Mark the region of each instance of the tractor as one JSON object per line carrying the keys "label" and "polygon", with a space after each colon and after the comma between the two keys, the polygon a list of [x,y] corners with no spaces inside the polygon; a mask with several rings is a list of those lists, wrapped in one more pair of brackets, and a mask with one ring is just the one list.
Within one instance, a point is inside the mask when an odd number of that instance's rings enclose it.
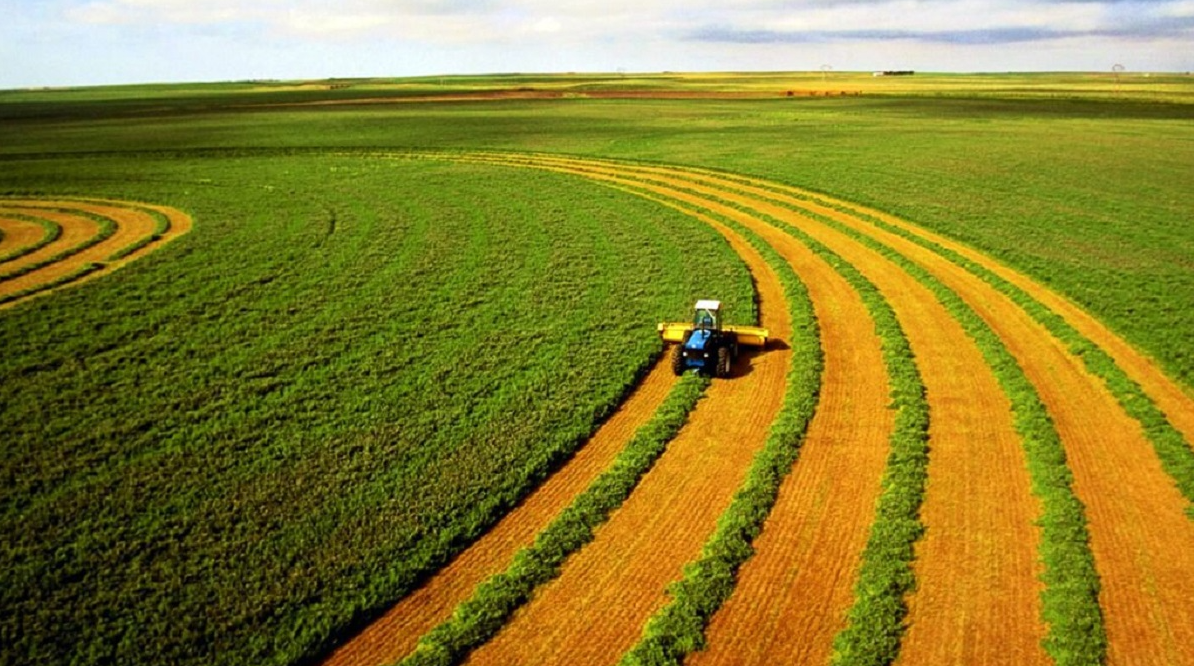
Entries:
{"label": "tractor", "polygon": [[768,329],[750,326],[726,325],[722,323],[721,302],[714,300],[698,300],[695,305],[692,323],[680,322],[659,323],[657,329],[665,342],[678,342],[672,353],[672,368],[678,376],[691,368],[708,375],[724,378],[729,376],[740,346],[765,347],[768,335]]}

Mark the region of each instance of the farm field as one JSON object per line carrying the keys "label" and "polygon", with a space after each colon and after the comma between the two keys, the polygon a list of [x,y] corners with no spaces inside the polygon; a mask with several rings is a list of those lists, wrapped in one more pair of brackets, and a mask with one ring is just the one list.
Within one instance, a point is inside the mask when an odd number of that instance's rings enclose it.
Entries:
{"label": "farm field", "polygon": [[[675,663],[931,663],[1194,663],[1194,234],[1187,221],[1194,204],[1194,79],[1168,75],[1114,82],[1095,75],[924,76],[895,80],[823,74],[476,77],[343,84],[266,82],[0,93],[0,426],[3,443],[0,663],[358,664]],[[733,322],[769,326],[772,344],[739,360],[732,377],[704,383],[672,376],[653,324],[685,317],[695,298],[723,299]]]}

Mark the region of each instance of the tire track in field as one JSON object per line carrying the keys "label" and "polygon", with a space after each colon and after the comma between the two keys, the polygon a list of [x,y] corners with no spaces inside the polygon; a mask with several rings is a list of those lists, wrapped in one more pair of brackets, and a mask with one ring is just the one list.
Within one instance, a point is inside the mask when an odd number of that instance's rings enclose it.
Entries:
{"label": "tire track in field", "polygon": [[[4,213],[33,216],[55,222],[63,228],[59,238],[45,246],[3,264],[3,274],[9,278],[0,277],[0,308],[8,307],[67,285],[72,286],[109,273],[144,256],[190,230],[193,222],[189,216],[173,208],[132,202],[76,199],[61,200],[23,199],[0,199],[0,224],[4,224]],[[99,241],[101,225],[89,215],[103,218],[114,226],[113,234]],[[160,224],[150,211],[163,215],[167,225]]]}
{"label": "tire track in field", "polygon": [[[628,499],[597,532],[594,541],[567,560],[559,578],[544,586],[493,641],[472,653],[469,664],[612,664],[635,643],[647,618],[666,601],[665,586],[680,575],[683,564],[696,557],[764,440],[782,401],[790,352],[780,346],[749,358],[748,367],[739,364],[740,375],[729,381],[713,382],[686,425]],[[705,220],[723,233],[749,266],[756,280],[761,322],[777,340],[785,340],[791,332],[781,284],[758,253],[733,232],[709,219]]]}
{"label": "tire track in field", "polygon": [[[929,530],[917,549],[916,571],[921,590],[913,601],[912,626],[949,629],[948,635],[930,635],[923,645],[943,645],[955,650],[954,663],[1003,657],[1011,663],[1043,663],[1048,660],[1041,647],[1044,631],[1040,613],[1037,550],[1039,532],[1032,523],[1040,513],[1039,502],[1033,497],[1024,454],[1012,422],[1010,404],[974,342],[931,292],[890,260],[823,225],[804,225],[801,229],[843,257],[879,288],[902,323],[920,368],[931,410],[929,481],[921,517]],[[634,169],[636,177],[688,190],[697,196],[719,198],[781,221],[793,217],[791,210],[661,168]],[[746,603],[765,615],[785,606],[816,624],[806,598],[795,599],[766,584],[758,586],[763,599],[748,597]],[[786,639],[801,644],[809,663],[821,663],[829,656],[834,630],[845,620],[839,617],[836,624],[821,622],[819,641],[807,635]],[[736,210],[731,213],[776,248],[794,240],[788,235]],[[759,623],[739,619],[736,637],[741,645],[781,639],[758,629]],[[721,650],[713,641],[718,634],[710,633],[711,652],[722,663],[740,663],[736,650]],[[803,592],[820,603],[830,592],[823,583]],[[810,569],[809,582],[835,580],[831,574]],[[806,477],[800,462],[786,484],[801,483]],[[767,556],[759,547],[760,555],[743,567],[743,576]],[[951,655],[937,653],[929,661],[908,663],[934,663]],[[864,545],[869,512],[860,533]],[[949,623],[934,621],[946,617],[963,619]],[[604,169],[589,164],[586,168],[605,173]],[[847,586],[846,603],[853,599]]]}
{"label": "tire track in field", "polygon": [[468,598],[479,583],[506,569],[518,550],[531,544],[539,533],[604,471],[639,428],[653,416],[676,382],[667,358],[662,357],[621,405],[573,457],[492,528],[432,577],[323,661],[326,666],[379,666],[396,663],[411,653],[422,635],[448,618],[456,606]]}

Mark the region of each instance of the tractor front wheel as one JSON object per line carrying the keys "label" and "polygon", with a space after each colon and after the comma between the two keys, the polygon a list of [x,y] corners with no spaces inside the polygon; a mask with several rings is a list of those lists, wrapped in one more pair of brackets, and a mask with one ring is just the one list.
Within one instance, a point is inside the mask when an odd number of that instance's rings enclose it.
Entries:
{"label": "tractor front wheel", "polygon": [[718,349],[717,354],[717,362],[716,373],[719,378],[726,378],[730,376],[731,366],[731,353],[728,347],[723,346]]}
{"label": "tractor front wheel", "polygon": [[672,357],[672,368],[676,376],[682,375],[686,368],[686,364],[683,354],[683,344],[674,347]]}

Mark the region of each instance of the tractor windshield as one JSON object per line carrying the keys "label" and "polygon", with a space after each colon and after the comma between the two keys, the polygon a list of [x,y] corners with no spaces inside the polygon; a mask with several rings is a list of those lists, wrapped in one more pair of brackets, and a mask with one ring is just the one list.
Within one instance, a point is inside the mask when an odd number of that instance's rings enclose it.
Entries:
{"label": "tractor windshield", "polygon": [[700,329],[716,329],[716,311],[703,308],[696,310],[694,321],[695,328]]}

